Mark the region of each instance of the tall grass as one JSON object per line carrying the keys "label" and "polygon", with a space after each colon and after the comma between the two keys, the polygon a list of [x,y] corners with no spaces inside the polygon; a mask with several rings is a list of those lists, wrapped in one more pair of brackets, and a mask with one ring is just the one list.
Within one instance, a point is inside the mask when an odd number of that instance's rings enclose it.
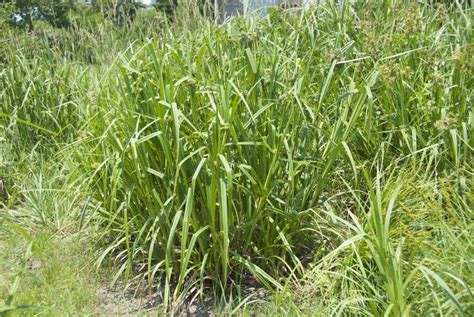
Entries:
{"label": "tall grass", "polygon": [[[360,1],[353,6],[326,4],[304,11],[274,11],[265,19],[234,19],[221,25],[201,20],[164,25],[157,37],[146,37],[153,31],[131,31],[121,38],[113,32],[105,43],[93,43],[95,50],[107,49],[94,60],[104,64],[86,66],[87,54],[68,57],[59,52],[50,57],[54,70],[41,59],[10,55],[8,68],[0,75],[2,124],[18,144],[33,144],[42,139],[58,145],[54,155],[67,161],[77,184],[81,184],[98,210],[93,216],[103,227],[101,263],[114,258],[118,264],[116,279],[146,281],[150,287],[160,285],[165,307],[210,294],[227,299],[243,286],[258,282],[283,301],[284,294],[300,287],[321,298],[320,309],[327,312],[397,316],[436,311],[469,315],[472,279],[466,277],[472,269],[469,240],[472,223],[472,172],[474,117],[472,109],[472,10],[456,6],[411,5],[400,1],[377,3]],[[78,47],[92,39],[80,38]],[[135,42],[128,40],[134,34],[140,39]],[[327,288],[317,283],[326,280]]]}
{"label": "tall grass", "polygon": [[[431,181],[427,182],[423,177],[432,172],[403,167],[401,173],[392,166],[386,175],[379,173],[374,183],[369,179],[369,198],[364,200],[358,192],[351,190],[344,194],[347,198],[334,197],[317,209],[320,226],[338,234],[328,244],[339,241],[331,252],[318,261],[308,273],[306,289],[313,293],[324,294],[317,306],[328,314],[357,313],[368,315],[392,315],[397,316],[426,314],[469,315],[472,310],[472,258],[468,250],[473,247],[468,237],[473,225],[468,219],[472,214],[472,193],[465,202],[456,190],[452,180],[445,176],[437,179],[443,186],[439,187]],[[345,217],[340,213],[342,202],[351,200],[357,207]]]}

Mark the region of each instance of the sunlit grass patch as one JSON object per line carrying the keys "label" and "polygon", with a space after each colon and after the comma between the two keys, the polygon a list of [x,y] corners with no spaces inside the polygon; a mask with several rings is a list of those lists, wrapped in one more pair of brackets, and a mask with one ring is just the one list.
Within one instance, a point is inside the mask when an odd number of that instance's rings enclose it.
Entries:
{"label": "sunlit grass patch", "polygon": [[[308,10],[274,11],[267,17],[254,19],[235,18],[223,24],[198,19],[164,25],[159,32],[134,27],[102,43],[94,42],[100,64],[84,62],[83,52],[64,57],[60,51],[45,51],[48,60],[10,52],[8,69],[0,74],[0,122],[8,154],[4,166],[9,193],[3,190],[2,197],[15,197],[15,206],[4,204],[17,221],[31,222],[67,236],[85,236],[92,225],[96,229],[94,264],[114,271],[109,283],[144,290],[156,297],[159,308],[174,313],[186,312],[188,306],[216,304],[218,313],[264,311],[273,313],[339,315],[405,316],[411,314],[469,315],[472,310],[472,199],[474,115],[472,108],[472,10],[456,5],[450,7],[386,1],[382,3],[360,1],[353,5],[321,5]],[[248,289],[265,290],[265,297],[248,294]],[[83,45],[92,39],[77,39]]]}

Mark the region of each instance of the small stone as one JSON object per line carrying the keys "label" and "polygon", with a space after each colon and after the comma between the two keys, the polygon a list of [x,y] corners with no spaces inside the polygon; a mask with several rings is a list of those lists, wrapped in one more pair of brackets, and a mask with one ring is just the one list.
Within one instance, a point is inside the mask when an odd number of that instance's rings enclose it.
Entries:
{"label": "small stone", "polygon": [[196,313],[197,309],[197,306],[193,305],[190,305],[188,309],[189,313],[193,314]]}
{"label": "small stone", "polygon": [[37,260],[33,260],[31,264],[31,269],[34,270],[39,270],[42,266],[41,261]]}

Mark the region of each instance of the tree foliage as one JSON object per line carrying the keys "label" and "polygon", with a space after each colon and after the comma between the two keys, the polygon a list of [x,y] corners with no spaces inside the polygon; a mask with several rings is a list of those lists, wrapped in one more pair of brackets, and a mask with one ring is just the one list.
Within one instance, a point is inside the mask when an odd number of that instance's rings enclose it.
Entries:
{"label": "tree foliage", "polygon": [[74,9],[75,4],[73,0],[17,0],[9,1],[3,0],[2,3],[3,13],[12,25],[18,26],[27,27],[30,32],[34,30],[34,20],[42,20],[46,21],[52,25],[61,28],[69,26],[70,22],[69,17],[69,12]]}

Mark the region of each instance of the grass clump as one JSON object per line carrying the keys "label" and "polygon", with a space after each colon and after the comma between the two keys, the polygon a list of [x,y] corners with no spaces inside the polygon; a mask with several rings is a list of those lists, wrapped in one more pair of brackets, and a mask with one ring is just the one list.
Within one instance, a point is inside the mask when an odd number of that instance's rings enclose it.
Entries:
{"label": "grass clump", "polygon": [[[391,12],[381,7],[371,9],[371,15],[360,18],[366,8],[351,14],[348,7],[318,7],[302,14],[281,13],[284,23],[270,19],[260,22],[236,20],[225,26],[205,25],[197,31],[184,31],[178,36],[169,31],[163,38],[126,53],[99,101],[100,121],[92,120],[90,139],[101,136],[86,164],[93,167],[93,184],[102,212],[115,239],[108,251],[124,259],[122,270],[126,277],[135,270],[152,283],[158,275],[165,284],[165,302],[169,296],[176,300],[186,288],[202,294],[208,280],[218,293],[225,293],[229,287],[243,285],[246,271],[273,291],[283,291],[285,284],[303,274],[305,259],[313,257],[317,250],[312,211],[342,189],[357,191],[361,205],[371,204],[368,236],[377,238],[371,244],[380,258],[376,264],[379,270],[401,270],[403,259],[394,259],[397,248],[392,249],[378,196],[372,180],[392,166],[402,166],[407,160],[438,173],[456,174],[458,182],[470,175],[469,79],[460,72],[456,52],[470,45],[468,28],[461,12],[445,26],[438,24],[435,11],[419,7],[400,8]],[[400,271],[383,272],[389,283],[400,283],[385,289],[396,315],[408,312],[407,298],[401,289]],[[402,12],[422,17],[416,31],[397,35],[407,21],[400,18]],[[367,42],[371,34],[387,34],[379,39],[374,53]],[[427,69],[423,61],[433,55],[444,56]],[[354,30],[365,18],[368,30],[358,33]],[[374,313],[382,303],[369,302]]]}
{"label": "grass clump", "polygon": [[[1,123],[10,149],[9,164],[18,164],[27,145],[51,166],[38,168],[48,174],[46,186],[42,178],[32,177],[29,183],[10,176],[9,187],[17,189],[19,207],[14,209],[44,226],[71,232],[92,225],[99,227],[97,264],[108,266],[112,261],[116,266],[114,282],[123,278],[127,285],[147,285],[150,292],[157,291],[164,309],[181,312],[180,304],[211,298],[224,301],[224,311],[245,313],[259,311],[262,299],[248,298],[246,290],[256,285],[266,287],[274,303],[268,308],[272,313],[291,314],[349,315],[402,316],[413,314],[456,314],[468,316],[472,310],[472,201],[474,115],[472,109],[472,10],[458,5],[451,6],[409,5],[399,1],[378,3],[361,1],[351,5],[318,5],[308,10],[274,11],[266,18],[250,19],[236,18],[220,25],[200,19],[186,23],[164,24],[159,33],[133,26],[121,37],[114,33],[107,42],[90,44],[105,50],[91,62],[81,53],[65,55],[58,51],[49,56],[54,70],[37,57],[9,56],[7,69],[1,74]],[[62,205],[70,206],[70,212],[63,214]],[[78,45],[91,42],[86,36]]]}

